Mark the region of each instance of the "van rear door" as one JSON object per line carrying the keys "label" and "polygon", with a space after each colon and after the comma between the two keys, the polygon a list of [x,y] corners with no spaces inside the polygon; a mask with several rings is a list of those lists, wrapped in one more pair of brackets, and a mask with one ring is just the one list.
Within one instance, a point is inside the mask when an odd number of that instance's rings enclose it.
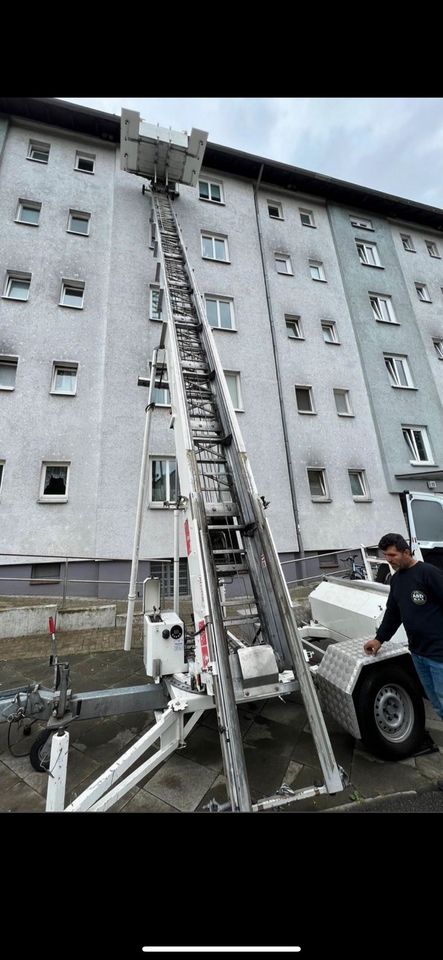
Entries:
{"label": "van rear door", "polygon": [[422,559],[433,564],[438,567],[443,569],[443,496],[436,494],[430,494],[418,492],[405,492],[404,506],[406,511],[411,539],[411,547],[416,559]]}

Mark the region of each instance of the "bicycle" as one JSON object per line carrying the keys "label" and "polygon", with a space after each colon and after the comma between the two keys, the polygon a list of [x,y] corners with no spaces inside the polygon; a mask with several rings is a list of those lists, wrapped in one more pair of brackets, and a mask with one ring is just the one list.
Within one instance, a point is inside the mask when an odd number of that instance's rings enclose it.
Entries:
{"label": "bicycle", "polygon": [[363,580],[367,579],[365,569],[363,565],[356,562],[357,554],[344,558],[340,558],[340,562],[345,563],[350,563],[351,567],[349,571],[345,571],[343,575],[343,579],[358,580]]}

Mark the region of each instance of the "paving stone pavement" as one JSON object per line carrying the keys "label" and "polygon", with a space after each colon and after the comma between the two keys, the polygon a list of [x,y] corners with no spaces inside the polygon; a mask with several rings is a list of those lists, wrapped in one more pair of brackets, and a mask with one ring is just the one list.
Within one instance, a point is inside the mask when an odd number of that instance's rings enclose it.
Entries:
{"label": "paving stone pavement", "polygon": [[[335,796],[323,795],[287,805],[270,813],[355,812],[443,812],[443,792],[437,790],[436,781],[443,778],[443,722],[437,718],[430,704],[426,702],[427,728],[439,750],[398,762],[384,762],[374,757],[330,718],[325,716],[336,758],[349,777],[349,785]],[[323,778],[307,719],[299,694],[293,694],[283,702],[279,699],[241,706],[239,713],[248,774],[253,803],[274,792],[284,784],[293,789],[309,786]],[[186,747],[177,751],[118,802],[111,812],[162,813],[203,812],[211,800],[226,803],[227,795],[215,711],[207,711],[188,737]],[[74,722],[69,726],[70,740],[66,795],[66,805],[75,798],[155,722],[154,714],[150,712]],[[48,775],[34,772],[28,757],[30,745],[43,726],[37,722],[32,726],[31,736],[18,738],[17,725],[0,724],[0,812],[44,812]],[[71,656],[71,686],[74,692],[146,682],[141,649],[107,651],[78,653]],[[0,690],[37,680],[48,687],[52,682],[52,669],[45,658],[28,658],[0,660]],[[147,756],[156,751],[152,747]]]}

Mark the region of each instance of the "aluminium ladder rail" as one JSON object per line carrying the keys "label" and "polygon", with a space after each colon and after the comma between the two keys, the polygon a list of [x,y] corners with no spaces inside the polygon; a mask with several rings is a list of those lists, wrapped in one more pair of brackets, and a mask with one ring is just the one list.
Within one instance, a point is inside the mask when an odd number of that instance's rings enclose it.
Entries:
{"label": "aluminium ladder rail", "polygon": [[263,642],[272,646],[280,667],[292,669],[299,683],[328,792],[333,793],[343,790],[343,782],[332,748],[296,623],[290,596],[261,500],[258,494],[200,293],[197,288],[167,187],[151,183],[154,254],[161,264],[166,321],[165,344],[180,488],[184,505],[185,532],[195,624],[195,670],[198,687],[214,694],[225,769],[232,810],[251,811],[251,802],[230,665],[227,632],[229,619],[224,612],[223,579],[245,574],[249,577],[255,599]]}

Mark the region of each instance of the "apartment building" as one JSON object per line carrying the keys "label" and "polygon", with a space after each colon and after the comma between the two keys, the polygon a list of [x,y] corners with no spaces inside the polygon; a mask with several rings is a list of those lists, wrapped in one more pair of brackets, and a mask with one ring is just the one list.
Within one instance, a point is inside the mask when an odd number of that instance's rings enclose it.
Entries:
{"label": "apartment building", "polygon": [[[198,189],[181,186],[174,204],[198,288],[202,294],[259,491],[269,501],[268,518],[282,559],[376,543],[386,529],[405,530],[398,491],[441,487],[443,448],[441,417],[443,341],[443,274],[440,257],[443,211],[208,143]],[[37,98],[0,98],[0,531],[0,562],[25,575],[13,591],[29,593],[30,564],[44,580],[43,558],[84,558],[76,569],[95,583],[76,592],[100,596],[100,581],[127,577],[132,545],[147,394],[137,378],[149,376],[149,362],[161,334],[160,288],[149,225],[150,197],[139,178],[120,171],[120,118],[59,101]],[[144,576],[172,556],[173,516],[168,504],[176,497],[177,482],[167,380],[157,392],[149,456],[149,481],[141,541]],[[183,558],[183,591],[186,587],[186,562]]]}

